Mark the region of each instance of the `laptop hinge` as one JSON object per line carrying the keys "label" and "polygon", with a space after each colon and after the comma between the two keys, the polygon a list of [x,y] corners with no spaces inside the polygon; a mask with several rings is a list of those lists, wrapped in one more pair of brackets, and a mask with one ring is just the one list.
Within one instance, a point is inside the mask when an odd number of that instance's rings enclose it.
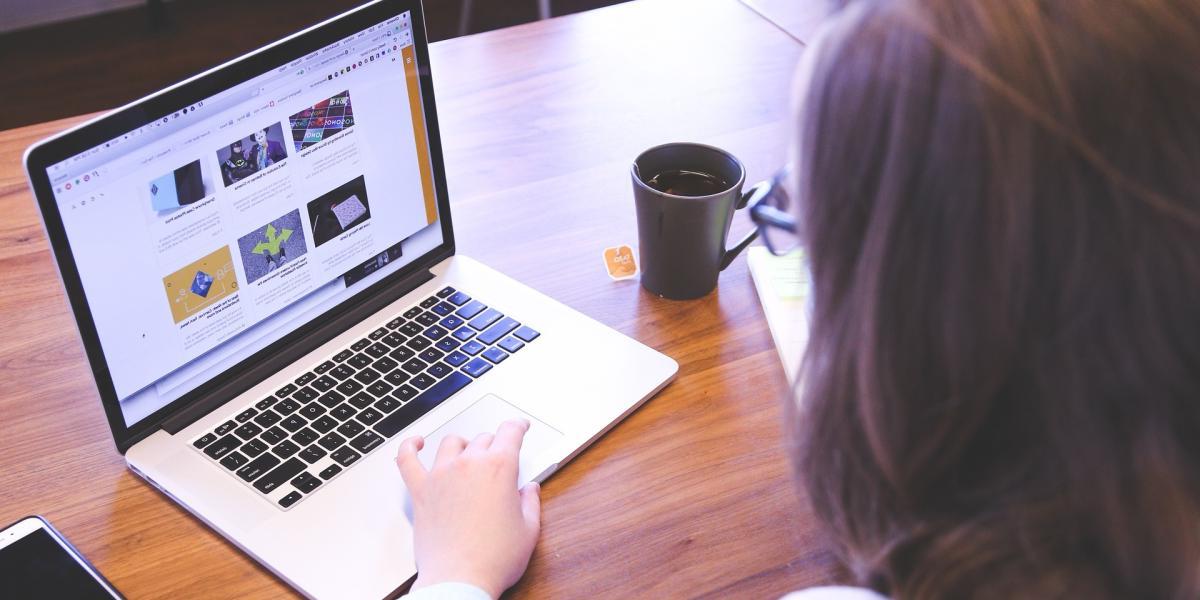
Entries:
{"label": "laptop hinge", "polygon": [[225,384],[198,398],[162,422],[162,429],[172,434],[177,433],[220,406],[290,365],[300,358],[373,314],[434,278],[434,274],[427,270],[421,270],[388,286],[338,317],[310,332],[302,334],[302,339],[271,356],[262,356],[266,353],[261,351],[249,360],[256,362]]}

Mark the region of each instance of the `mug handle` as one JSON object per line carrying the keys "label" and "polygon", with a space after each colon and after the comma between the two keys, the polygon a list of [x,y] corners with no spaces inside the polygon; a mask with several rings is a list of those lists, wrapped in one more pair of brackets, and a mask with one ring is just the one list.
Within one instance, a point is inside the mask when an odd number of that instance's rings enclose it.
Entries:
{"label": "mug handle", "polygon": [[[758,237],[759,232],[758,227],[755,227],[733,247],[725,250],[718,270],[722,271],[731,264],[736,257]],[[749,200],[759,189],[762,185],[768,185],[764,182],[760,182],[742,194],[734,210],[740,210],[746,207]]]}

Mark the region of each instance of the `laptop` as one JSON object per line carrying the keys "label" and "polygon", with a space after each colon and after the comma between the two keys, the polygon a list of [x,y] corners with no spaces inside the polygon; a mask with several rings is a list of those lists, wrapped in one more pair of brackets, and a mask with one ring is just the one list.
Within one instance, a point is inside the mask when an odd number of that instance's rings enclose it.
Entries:
{"label": "laptop", "polygon": [[520,456],[520,483],[543,480],[666,385],[678,370],[675,361],[456,251],[421,7],[418,0],[374,1],[44,141],[26,151],[25,165],[118,451],[124,454],[129,468],[305,595],[320,598],[381,598],[392,594],[415,575],[411,526],[402,509],[407,495],[392,460],[402,438],[427,436],[421,459],[429,464],[442,436],[472,437],[514,417],[532,423]]}

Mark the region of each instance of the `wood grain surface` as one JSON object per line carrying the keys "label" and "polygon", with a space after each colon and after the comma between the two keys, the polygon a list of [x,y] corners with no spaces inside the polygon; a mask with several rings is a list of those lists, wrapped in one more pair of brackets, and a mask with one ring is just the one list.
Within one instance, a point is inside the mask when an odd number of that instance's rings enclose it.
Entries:
{"label": "wood grain surface", "polygon": [[[435,44],[431,52],[452,204],[460,250],[677,359],[679,379],[544,484],[543,534],[525,578],[507,594],[515,598],[659,597],[776,597],[790,590],[830,581],[838,570],[793,482],[784,441],[781,402],[787,388],[743,257],[728,267],[716,291],[701,300],[674,303],[648,294],[634,281],[612,282],[602,270],[602,248],[637,241],[628,166],[639,151],[665,141],[699,141],[723,147],[743,159],[751,181],[766,177],[782,163],[789,134],[787,99],[790,77],[803,45],[737,0],[640,0],[613,7]],[[19,162],[29,144],[81,120],[67,119],[0,133],[0,371],[6,388],[0,400],[0,522],[36,513],[46,516],[129,597],[280,597],[295,592],[126,469],[114,446]],[[731,236],[751,226],[738,214]]]}

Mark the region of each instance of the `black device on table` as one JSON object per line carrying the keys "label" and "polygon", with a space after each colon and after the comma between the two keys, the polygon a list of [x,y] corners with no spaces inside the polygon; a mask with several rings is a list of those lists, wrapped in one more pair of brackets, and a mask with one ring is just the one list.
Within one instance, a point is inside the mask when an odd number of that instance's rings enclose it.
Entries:
{"label": "black device on table", "polygon": [[24,598],[118,599],[123,597],[62,535],[40,516],[29,516],[7,526],[0,533],[0,583],[5,597]]}

